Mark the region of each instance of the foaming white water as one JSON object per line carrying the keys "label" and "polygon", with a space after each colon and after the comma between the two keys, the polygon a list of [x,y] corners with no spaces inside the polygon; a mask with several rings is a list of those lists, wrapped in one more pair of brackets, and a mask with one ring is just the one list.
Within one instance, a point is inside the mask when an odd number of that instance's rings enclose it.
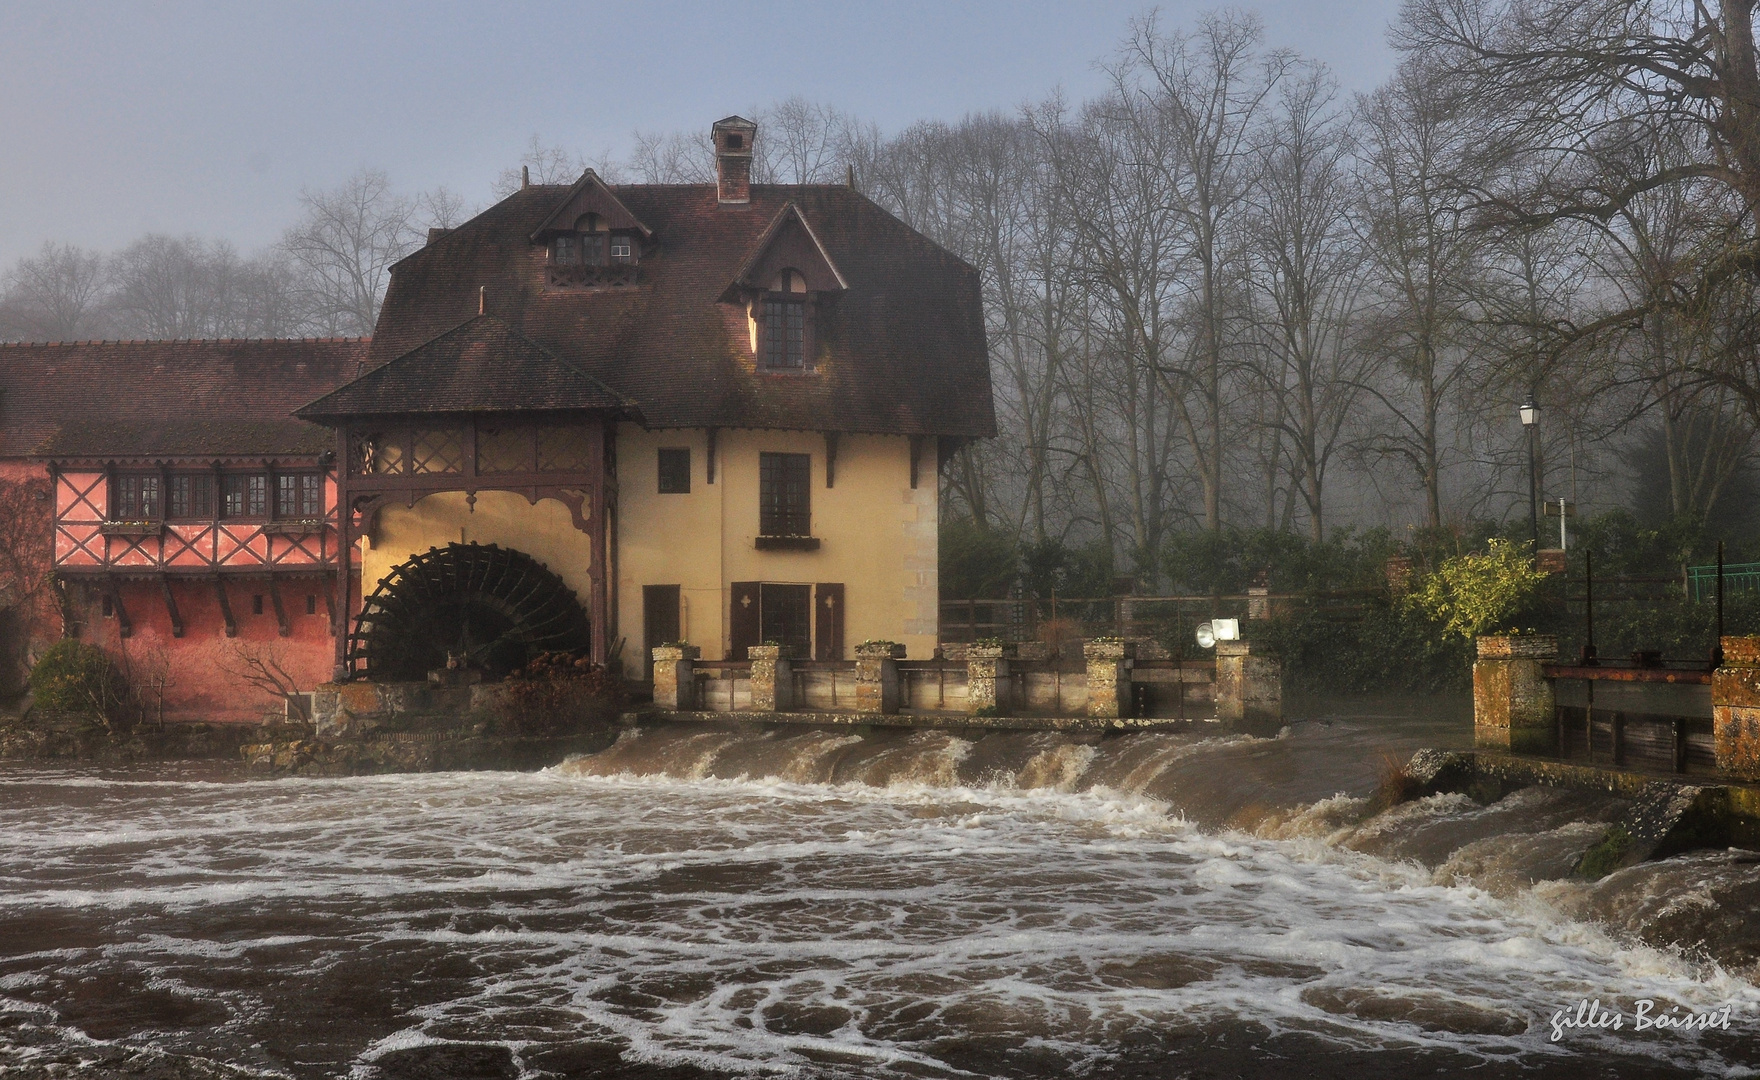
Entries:
{"label": "foaming white water", "polygon": [[[1506,902],[1476,888],[1440,884],[1423,868],[1338,848],[1299,827],[1284,840],[1203,831],[1170,816],[1161,802],[1107,788],[1067,791],[1088,765],[1077,751],[1028,758],[1033,787],[945,783],[969,746],[925,739],[859,770],[888,785],[723,779],[708,775],[729,744],[692,750],[688,778],[596,774],[579,762],[542,774],[450,774],[163,789],[38,786],[31,804],[0,802],[0,927],[47,918],[55,936],[11,945],[6,996],[78,1010],[53,992],[80,979],[107,978],[217,1010],[215,1021],[154,1037],[182,1050],[221,1057],[323,1020],[316,1003],[354,994],[409,995],[398,1008],[338,1039],[329,1068],[464,1042],[500,1045],[529,1065],[552,1047],[599,1039],[634,1060],[736,1071],[779,1068],[937,1075],[971,1070],[971,1054],[1043,1052],[1062,1069],[1105,1064],[1131,1036],[1181,1037],[1230,1028],[1331,1044],[1536,1062],[1573,1052],[1739,1073],[1728,1042],[1594,1033],[1552,1044],[1542,1018],[1586,996],[1626,1007],[1639,996],[1705,1009],[1733,1001],[1746,1021],[1760,1004],[1750,985],[1661,951],[1631,948],[1528,897]],[[821,760],[852,746],[843,735],[813,746]]]}

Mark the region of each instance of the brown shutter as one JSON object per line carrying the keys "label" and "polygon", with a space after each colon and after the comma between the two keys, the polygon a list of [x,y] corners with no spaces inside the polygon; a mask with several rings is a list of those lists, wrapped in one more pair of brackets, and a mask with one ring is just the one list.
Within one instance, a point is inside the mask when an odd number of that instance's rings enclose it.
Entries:
{"label": "brown shutter", "polygon": [[762,643],[760,615],[760,582],[736,582],[731,585],[730,642],[730,660],[748,660],[746,648]]}
{"label": "brown shutter", "polygon": [[815,586],[814,593],[816,660],[842,660],[844,651],[844,618],[845,596],[844,584],[839,583],[823,583]]}

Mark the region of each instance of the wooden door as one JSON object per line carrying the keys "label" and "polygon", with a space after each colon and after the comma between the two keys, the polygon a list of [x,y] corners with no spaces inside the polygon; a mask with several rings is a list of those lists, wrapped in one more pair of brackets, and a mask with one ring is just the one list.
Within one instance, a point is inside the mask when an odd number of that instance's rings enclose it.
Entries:
{"label": "wooden door", "polygon": [[643,587],[643,669],[646,678],[652,679],[652,649],[679,640],[682,636],[680,590],[680,585],[648,585]]}

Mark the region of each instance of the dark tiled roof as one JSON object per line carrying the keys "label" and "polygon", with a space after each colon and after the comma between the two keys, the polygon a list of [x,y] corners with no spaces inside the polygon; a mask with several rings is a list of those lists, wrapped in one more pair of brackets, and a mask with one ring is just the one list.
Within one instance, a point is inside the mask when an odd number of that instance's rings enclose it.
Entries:
{"label": "dark tiled roof", "polygon": [[297,414],[310,419],[393,413],[426,413],[509,412],[586,409],[630,411],[628,403],[598,381],[512,329],[505,321],[490,315],[479,315],[301,408]]}
{"label": "dark tiled roof", "polygon": [[[629,212],[653,230],[654,247],[642,258],[637,287],[588,291],[546,290],[546,251],[529,237],[573,189],[555,185],[526,187],[397,264],[372,344],[372,364],[386,363],[458,326],[478,311],[480,287],[489,313],[635,403],[653,426],[741,426],[968,436],[991,436],[995,427],[977,272],[856,192],[840,185],[753,186],[747,207],[720,207],[714,185],[621,185],[611,189]],[[822,305],[817,326],[819,372],[811,375],[760,374],[754,366],[743,307],[717,302],[783,208],[793,201],[849,287]]]}
{"label": "dark tiled roof", "polygon": [[68,457],[306,455],[334,445],[331,432],[291,417],[293,409],[359,374],[369,351],[366,339],[88,342],[0,345],[0,458],[50,454]]}

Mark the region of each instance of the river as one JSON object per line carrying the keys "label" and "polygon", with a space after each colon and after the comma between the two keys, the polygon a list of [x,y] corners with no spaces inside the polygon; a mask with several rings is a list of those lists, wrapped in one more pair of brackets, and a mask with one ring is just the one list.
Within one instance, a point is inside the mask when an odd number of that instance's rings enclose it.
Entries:
{"label": "river", "polygon": [[[1636,942],[1607,897],[1652,893],[1689,871],[1733,887],[1757,879],[1740,852],[1697,856],[1631,879],[1622,891],[1546,880],[1611,811],[1606,800],[1522,792],[1488,808],[1445,795],[1373,816],[1363,801],[1381,754],[1439,740],[1440,727],[1341,719],[1262,739],[1137,734],[1096,743],[1038,734],[963,740],[937,733],[742,732],[680,727],[629,732],[615,748],[538,774],[456,773],[321,780],[252,780],[200,765],[107,770],[0,769],[0,1075],[383,1077],[1110,1076],[1545,1076],[1754,1075],[1760,993],[1726,961]],[[1631,1030],[1638,1001],[1668,1016],[1730,1008],[1729,1031]],[[1553,1029],[1550,1018],[1587,1000],[1623,1015],[1622,1029]]]}

